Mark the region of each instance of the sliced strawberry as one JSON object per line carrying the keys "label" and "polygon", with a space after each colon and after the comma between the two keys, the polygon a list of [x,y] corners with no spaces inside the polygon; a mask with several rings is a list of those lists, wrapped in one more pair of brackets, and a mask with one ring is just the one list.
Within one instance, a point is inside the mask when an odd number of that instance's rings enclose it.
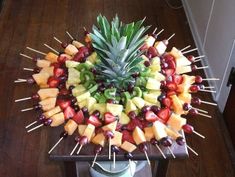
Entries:
{"label": "sliced strawberry", "polygon": [[55,67],[53,68],[59,68],[60,67],[60,63],[56,62],[54,63],[53,63],[50,65]]}
{"label": "sliced strawberry", "polygon": [[75,111],[72,107],[68,106],[64,111],[64,113],[65,119],[69,119],[75,116],[76,112]]}
{"label": "sliced strawberry", "polygon": [[78,124],[80,124],[84,122],[84,116],[82,110],[78,111],[75,115],[75,117],[74,115],[72,119]]}
{"label": "sliced strawberry", "polygon": [[104,118],[105,124],[108,124],[113,122],[116,121],[117,117],[116,119],[116,115],[115,117],[112,113],[109,112],[107,112],[104,114]]}
{"label": "sliced strawberry", "polygon": [[160,110],[157,115],[160,119],[161,122],[166,123],[168,120],[170,116],[170,109],[168,108],[164,108]]}
{"label": "sliced strawberry", "polygon": [[67,108],[67,107],[71,105],[71,101],[69,100],[58,99],[57,101],[57,105],[60,106],[61,109],[63,110]]}
{"label": "sliced strawberry", "polygon": [[122,137],[122,142],[127,141],[131,143],[135,144],[134,140],[131,133],[129,131],[125,130],[123,130],[122,133],[123,134]]}
{"label": "sliced strawberry", "polygon": [[68,60],[70,60],[65,56],[67,55],[62,54],[60,55],[59,56],[57,59],[58,62],[62,64],[66,62]]}
{"label": "sliced strawberry", "polygon": [[65,73],[64,69],[60,68],[54,68],[54,76],[58,78],[59,77],[65,74]]}
{"label": "sliced strawberry", "polygon": [[170,108],[172,104],[172,100],[168,97],[164,98],[163,97],[162,103],[163,105],[169,108]]}
{"label": "sliced strawberry", "polygon": [[59,95],[66,95],[70,94],[69,90],[65,88],[64,88],[60,90]]}
{"label": "sliced strawberry", "polygon": [[87,121],[87,123],[89,123],[95,126],[96,127],[98,127],[102,125],[102,124],[98,118],[96,116],[92,115],[91,115]]}
{"label": "sliced strawberry", "polygon": [[77,52],[73,58],[74,62],[75,61],[81,62],[85,56],[83,52]]}
{"label": "sliced strawberry", "polygon": [[158,56],[159,54],[156,48],[152,46],[151,45],[148,49],[148,54],[151,54],[152,57]]}
{"label": "sliced strawberry", "polygon": [[164,72],[166,76],[171,76],[175,73],[175,69],[164,69]]}
{"label": "sliced strawberry", "polygon": [[154,122],[158,119],[157,115],[153,112],[151,111],[147,111],[145,115],[145,119],[150,122]]}
{"label": "sliced strawberry", "polygon": [[180,75],[179,75],[176,74],[172,76],[173,82],[178,85],[182,83],[183,79],[184,78]]}
{"label": "sliced strawberry", "polygon": [[177,86],[174,82],[168,81],[167,80],[166,86],[169,91],[173,91],[177,90]]}
{"label": "sliced strawberry", "polygon": [[134,130],[136,126],[137,126],[142,129],[143,129],[143,125],[139,119],[131,119],[131,120],[127,125],[127,130],[132,131]]}
{"label": "sliced strawberry", "polygon": [[49,77],[49,78],[47,82],[47,84],[48,84],[50,88],[54,88],[58,87],[59,83],[59,79],[53,76]]}
{"label": "sliced strawberry", "polygon": [[176,95],[176,92],[174,91],[168,91],[167,93],[167,97],[169,97],[173,95]]}
{"label": "sliced strawberry", "polygon": [[116,131],[119,131],[120,132],[123,125],[122,124],[118,122],[116,127]]}

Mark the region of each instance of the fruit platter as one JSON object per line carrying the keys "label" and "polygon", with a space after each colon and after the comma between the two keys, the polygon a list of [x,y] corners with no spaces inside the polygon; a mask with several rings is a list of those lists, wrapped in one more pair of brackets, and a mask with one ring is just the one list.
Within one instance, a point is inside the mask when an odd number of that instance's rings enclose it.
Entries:
{"label": "fruit platter", "polygon": [[49,155],[64,142],[67,137],[73,137],[73,147],[67,152],[63,152],[73,157],[82,155],[82,150],[92,146],[92,165],[102,157],[115,161],[116,155],[121,156],[125,159],[130,161],[139,157],[134,154],[142,154],[149,163],[148,148],[153,148],[160,153],[161,158],[171,158],[165,154],[170,153],[172,158],[176,158],[172,149],[183,146],[195,155],[199,155],[194,149],[186,144],[184,134],[190,134],[205,138],[202,134],[195,130],[193,126],[187,123],[187,116],[199,116],[211,118],[207,111],[197,107],[202,104],[215,105],[217,104],[196,98],[196,92],[205,92],[210,93],[214,92],[212,87],[203,85],[203,81],[214,80],[218,78],[204,78],[193,74],[194,71],[204,69],[209,66],[197,66],[197,63],[205,56],[197,56],[187,55],[198,49],[190,49],[190,45],[182,49],[174,47],[170,49],[166,48],[175,34],[173,34],[163,41],[158,39],[164,30],[156,30],[148,34],[150,26],[144,26],[145,19],[127,24],[122,23],[116,15],[110,23],[105,16],[99,15],[97,19],[97,24],[92,26],[91,33],[84,28],[84,42],[79,42],[67,31],[67,36],[71,42],[62,42],[58,37],[54,36],[55,41],[58,42],[58,47],[61,52],[44,43],[49,53],[43,52],[27,46],[27,50],[35,53],[38,57],[33,57],[25,53],[19,55],[36,63],[36,68],[22,68],[32,74],[31,78],[20,78],[14,81],[19,84],[36,84],[38,88],[37,92],[14,101],[17,103],[33,99],[38,103],[29,108],[22,108],[22,112],[37,110],[39,115],[25,127],[28,133],[39,130],[42,126],[53,127],[64,127],[58,139],[53,140],[55,144],[48,150]]}

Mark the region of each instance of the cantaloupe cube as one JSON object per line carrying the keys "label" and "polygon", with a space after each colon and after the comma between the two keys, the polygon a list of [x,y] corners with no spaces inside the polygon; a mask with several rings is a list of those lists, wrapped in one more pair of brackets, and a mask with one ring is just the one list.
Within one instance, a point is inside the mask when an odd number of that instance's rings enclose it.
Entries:
{"label": "cantaloupe cube", "polygon": [[57,114],[56,114],[49,118],[53,121],[52,122],[50,125],[51,127],[55,127],[61,125],[65,122],[64,114],[65,113],[61,112]]}
{"label": "cantaloupe cube", "polygon": [[73,40],[72,42],[72,46],[73,45],[77,48],[79,49],[80,47],[85,46],[83,44],[77,41]]}
{"label": "cantaloupe cube", "polygon": [[128,117],[124,112],[122,112],[120,118],[119,119],[119,123],[123,125],[128,124],[130,121],[129,115]]}
{"label": "cantaloupe cube", "polygon": [[42,110],[47,111],[48,111],[55,107],[56,103],[56,98],[48,98],[46,99],[45,99],[39,102],[39,103],[42,107]]}
{"label": "cantaloupe cube", "polygon": [[76,122],[74,120],[70,119],[69,119],[67,123],[65,124],[64,129],[68,134],[68,135],[72,135],[77,128],[78,126]]}
{"label": "cantaloupe cube", "polygon": [[178,97],[181,101],[185,103],[189,103],[190,104],[192,99],[192,95],[191,94],[187,92],[184,92],[180,94],[179,93]]}
{"label": "cantaloupe cube", "polygon": [[37,85],[41,86],[39,85],[46,85],[49,77],[50,75],[47,73],[36,73],[38,74],[33,74],[32,76],[35,81],[37,84]]}
{"label": "cantaloupe cube", "polygon": [[83,124],[79,124],[78,127],[78,132],[80,136],[83,136],[83,134],[87,126],[88,125]]}
{"label": "cantaloupe cube", "polygon": [[175,113],[180,115],[184,113],[183,107],[181,102],[179,98],[175,95],[173,95],[171,96],[172,102],[172,107]]}
{"label": "cantaloupe cube", "polygon": [[39,96],[41,100],[48,98],[52,98],[50,97],[54,98],[52,97],[57,97],[58,93],[59,93],[59,89],[57,88],[47,88],[45,89],[40,89],[37,93]]}
{"label": "cantaloupe cube", "polygon": [[185,120],[187,119],[183,118],[179,115],[172,113],[168,121],[167,120],[167,125],[175,131],[177,131],[181,130],[183,125],[185,125],[187,121]]}
{"label": "cantaloupe cube", "polygon": [[38,59],[40,60],[37,60],[36,65],[37,67],[42,68],[46,67],[50,67],[51,63],[50,61],[42,59]]}
{"label": "cantaloupe cube", "polygon": [[165,130],[165,126],[162,122],[158,121],[155,121],[153,124],[152,128],[155,138],[155,139],[159,140],[165,137],[167,137],[167,134]]}
{"label": "cantaloupe cube", "polygon": [[84,131],[83,136],[85,136],[89,139],[87,140],[90,141],[92,137],[95,130],[95,126],[91,124],[88,124],[85,130]]}
{"label": "cantaloupe cube", "polygon": [[47,119],[48,118],[49,118],[54,115],[62,111],[60,107],[58,106],[57,106],[52,109],[48,111],[43,113]]}
{"label": "cantaloupe cube", "polygon": [[110,131],[114,132],[117,126],[117,121],[115,121],[113,122],[108,124],[102,127],[102,130],[106,131]]}
{"label": "cantaloupe cube", "polygon": [[91,141],[91,142],[95,144],[100,145],[103,147],[104,147],[106,140],[106,139],[103,133],[99,133],[93,137]]}
{"label": "cantaloupe cube", "polygon": [[120,116],[122,112],[123,108],[123,106],[119,104],[114,104],[108,103],[107,102],[106,107],[107,112],[109,112],[113,114],[115,116]]}
{"label": "cantaloupe cube", "polygon": [[146,139],[143,131],[137,126],[134,130],[132,135],[134,140],[137,145],[142,144],[140,143],[146,142]]}
{"label": "cantaloupe cube", "polygon": [[52,66],[50,67],[45,67],[41,69],[40,73],[47,73],[50,75],[48,76],[53,76],[54,74],[54,67]]}
{"label": "cantaloupe cube", "polygon": [[110,138],[110,145],[114,145],[118,147],[121,146],[122,142],[122,133],[117,131],[114,131],[114,136],[111,140]]}
{"label": "cantaloupe cube", "polygon": [[122,149],[126,151],[131,153],[132,152],[137,148],[135,145],[127,141],[124,141],[122,145],[121,146]]}
{"label": "cantaloupe cube", "polygon": [[143,106],[144,108],[145,103],[145,99],[144,101],[141,97],[134,97],[133,99],[132,97],[132,101],[140,110]]}
{"label": "cantaloupe cube", "polygon": [[144,130],[145,137],[147,141],[150,141],[153,137],[154,139],[154,135],[152,127],[145,127]]}
{"label": "cantaloupe cube", "polygon": [[125,111],[126,115],[127,114],[132,111],[136,111],[137,109],[137,108],[134,103],[130,100],[128,100],[126,104]]}
{"label": "cantaloupe cube", "polygon": [[58,62],[57,61],[58,57],[59,56],[51,52],[49,52],[45,57],[45,59],[51,62],[52,63]]}
{"label": "cantaloupe cube", "polygon": [[173,137],[171,138],[176,139],[180,136],[182,136],[177,132],[176,132],[168,127],[165,127],[165,131],[166,131],[168,136]]}
{"label": "cantaloupe cube", "polygon": [[74,45],[70,44],[68,44],[66,48],[64,50],[65,53],[69,55],[74,56],[78,51],[78,50]]}

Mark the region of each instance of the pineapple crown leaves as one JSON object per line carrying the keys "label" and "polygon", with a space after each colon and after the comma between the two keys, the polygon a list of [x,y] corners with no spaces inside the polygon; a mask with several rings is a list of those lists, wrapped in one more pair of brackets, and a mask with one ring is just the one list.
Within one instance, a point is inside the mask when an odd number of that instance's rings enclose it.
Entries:
{"label": "pineapple crown leaves", "polygon": [[138,65],[142,60],[141,55],[143,54],[138,50],[143,44],[146,38],[144,34],[149,28],[149,26],[146,27],[142,26],[145,19],[141,20],[137,22],[133,22],[129,24],[125,24],[120,21],[117,14],[114,19],[109,23],[105,16],[99,15],[97,18],[97,28],[94,24],[92,29],[93,33],[91,33],[92,44],[98,55],[100,59],[99,63],[96,66],[97,71],[100,73],[100,77],[108,82],[116,83],[116,87],[119,84],[124,84],[128,81],[130,82],[134,82],[131,77],[131,73],[132,74],[139,71]]}

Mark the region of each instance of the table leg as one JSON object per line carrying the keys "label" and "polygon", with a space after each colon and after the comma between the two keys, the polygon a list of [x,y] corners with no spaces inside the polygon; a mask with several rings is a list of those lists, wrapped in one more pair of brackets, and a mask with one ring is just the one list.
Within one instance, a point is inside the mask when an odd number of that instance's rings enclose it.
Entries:
{"label": "table leg", "polygon": [[156,175],[155,177],[166,177],[168,167],[169,161],[170,160],[164,160],[166,159],[162,160],[158,160],[157,162],[157,166]]}
{"label": "table leg", "polygon": [[76,162],[74,161],[65,161],[64,164],[65,176],[68,177],[77,177],[76,164]]}

